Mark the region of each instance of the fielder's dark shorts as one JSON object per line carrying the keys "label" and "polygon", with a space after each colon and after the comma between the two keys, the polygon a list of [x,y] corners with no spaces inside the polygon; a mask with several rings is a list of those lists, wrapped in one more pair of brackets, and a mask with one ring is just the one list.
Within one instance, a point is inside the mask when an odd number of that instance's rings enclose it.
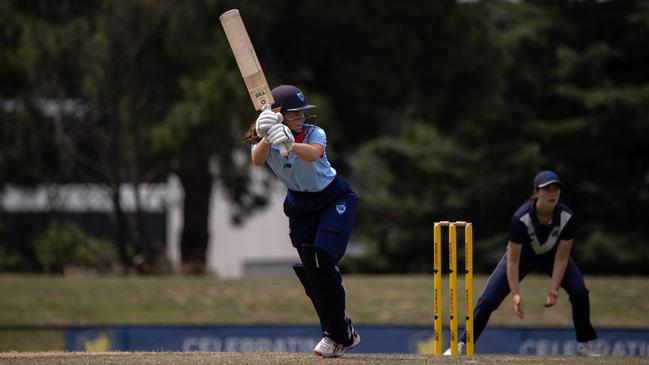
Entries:
{"label": "fielder's dark shorts", "polygon": [[357,196],[345,180],[337,176],[326,188],[319,192],[300,192],[288,190],[284,203],[284,211],[289,220],[289,234],[293,246],[298,248],[303,244],[311,244],[328,252],[335,264],[341,259],[346,250],[355,220],[357,205]]}

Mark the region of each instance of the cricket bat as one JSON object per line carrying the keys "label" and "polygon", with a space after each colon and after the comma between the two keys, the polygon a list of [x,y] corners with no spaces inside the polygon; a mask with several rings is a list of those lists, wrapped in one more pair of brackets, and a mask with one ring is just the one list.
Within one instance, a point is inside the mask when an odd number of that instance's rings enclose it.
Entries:
{"label": "cricket bat", "polygon": [[[225,12],[220,16],[220,20],[231,48],[234,56],[255,109],[259,111],[270,108],[274,101],[272,94],[253,46],[238,9],[232,9]],[[279,145],[280,151],[285,159],[288,155],[285,145]]]}

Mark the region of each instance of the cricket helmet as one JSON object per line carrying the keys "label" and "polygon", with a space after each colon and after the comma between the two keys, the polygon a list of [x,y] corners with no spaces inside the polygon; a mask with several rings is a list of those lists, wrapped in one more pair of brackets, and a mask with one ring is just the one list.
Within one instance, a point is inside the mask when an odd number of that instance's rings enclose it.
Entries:
{"label": "cricket helmet", "polygon": [[272,109],[280,108],[280,112],[295,111],[302,111],[312,109],[316,107],[315,105],[308,104],[302,91],[296,87],[291,85],[281,85],[272,89],[271,91],[274,101]]}

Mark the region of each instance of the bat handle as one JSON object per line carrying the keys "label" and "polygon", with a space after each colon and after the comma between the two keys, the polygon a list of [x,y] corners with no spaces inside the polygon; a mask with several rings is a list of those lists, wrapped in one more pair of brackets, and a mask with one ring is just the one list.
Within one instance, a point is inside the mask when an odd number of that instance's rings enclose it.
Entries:
{"label": "bat handle", "polygon": [[288,152],[286,146],[283,144],[282,144],[278,146],[281,155],[284,159],[288,159]]}

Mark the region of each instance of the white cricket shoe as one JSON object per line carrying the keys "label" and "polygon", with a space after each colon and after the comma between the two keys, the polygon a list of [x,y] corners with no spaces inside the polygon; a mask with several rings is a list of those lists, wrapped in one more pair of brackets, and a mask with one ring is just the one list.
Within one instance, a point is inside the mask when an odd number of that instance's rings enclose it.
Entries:
{"label": "white cricket shoe", "polygon": [[[466,344],[463,342],[458,342],[457,347],[457,351],[458,355],[466,355]],[[442,354],[445,356],[451,356],[451,348],[449,348]]]}
{"label": "white cricket shoe", "polygon": [[353,331],[353,339],[352,343],[348,346],[344,346],[344,345],[336,342],[330,338],[325,336],[316,346],[314,349],[315,354],[324,358],[333,358],[342,356],[346,351],[351,349],[357,346],[360,342],[360,336],[357,332]]}
{"label": "white cricket shoe", "polygon": [[577,347],[577,354],[578,356],[591,357],[601,357],[602,355],[594,349],[591,343],[592,342],[578,342]]}

